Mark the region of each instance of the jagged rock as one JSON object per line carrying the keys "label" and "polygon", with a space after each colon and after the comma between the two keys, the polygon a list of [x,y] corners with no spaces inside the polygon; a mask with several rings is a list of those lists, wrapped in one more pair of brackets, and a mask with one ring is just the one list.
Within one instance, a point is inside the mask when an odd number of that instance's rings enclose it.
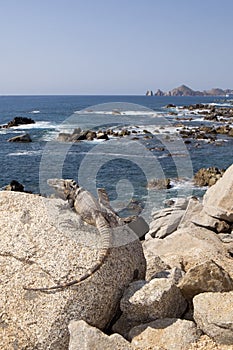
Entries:
{"label": "jagged rock", "polygon": [[215,167],[211,167],[209,168],[203,168],[201,169],[195,174],[194,179],[194,183],[199,186],[213,186],[222,176],[224,172],[224,170],[221,170]]}
{"label": "jagged rock", "polygon": [[32,142],[32,140],[29,134],[26,133],[26,134],[19,135],[11,138],[6,141],[10,142],[20,142],[25,143]]}
{"label": "jagged rock", "polygon": [[162,90],[158,89],[155,93],[154,95],[157,96],[164,96],[164,92]]}
{"label": "jagged rock", "polygon": [[194,322],[175,318],[166,318],[164,319],[159,319],[155,321],[149,323],[134,327],[129,334],[129,338],[132,339],[132,345],[138,350],[152,349],[177,350],[182,350],[186,349],[188,345],[192,343],[196,343],[200,337],[200,331],[198,331],[196,326]]}
{"label": "jagged rock", "polygon": [[30,287],[48,287],[74,280],[85,274],[87,270],[95,265],[101,255],[101,245],[100,236],[95,227],[83,223],[79,216],[69,209],[64,208],[64,201],[59,199],[50,199],[24,193],[3,191],[0,194],[0,215],[1,227],[0,254],[1,276],[0,290],[1,296],[0,304],[1,318],[0,336],[2,349],[13,349],[11,344],[17,344],[19,349],[37,350],[63,350],[68,348],[68,324],[73,319],[82,319],[101,329],[105,328],[113,317],[123,291],[134,278],[143,279],[145,272],[145,261],[140,242],[132,237],[132,231],[128,229],[126,225],[117,230],[116,238],[122,245],[114,243],[103,266],[89,278],[83,282],[63,289],[59,289],[43,292],[24,289]]}
{"label": "jagged rock", "polygon": [[206,213],[210,216],[214,217],[221,220],[225,220],[228,222],[233,222],[233,166],[232,164],[226,171],[221,179],[213,186],[208,189],[204,196],[203,201],[203,208]]}
{"label": "jagged rock", "polygon": [[187,305],[186,302],[177,286],[173,282],[172,280],[163,278],[159,279],[154,279],[149,282],[143,281],[138,281],[131,283],[127,290],[125,292],[120,302],[120,307],[124,316],[133,321],[137,321],[141,323],[150,321],[158,318],[173,317],[180,317],[185,310]]}
{"label": "jagged rock", "polygon": [[146,95],[147,96],[153,96],[153,91],[151,90],[147,90]]}
{"label": "jagged rock", "polygon": [[210,292],[200,294],[194,297],[193,301],[194,309],[194,318],[197,325],[202,331],[210,337],[214,339],[217,343],[226,344],[233,344],[233,292],[219,293],[214,293]]}
{"label": "jagged rock", "polygon": [[188,270],[187,272],[180,282],[178,286],[185,298],[190,300],[196,295],[205,292],[225,292],[233,290],[233,281],[227,272],[220,266],[213,261],[210,260],[196,266]]}
{"label": "jagged rock", "polygon": [[33,119],[25,117],[15,117],[12,121],[8,122],[8,124],[0,126],[0,128],[7,128],[19,126],[20,125],[33,124],[36,122]]}
{"label": "jagged rock", "polygon": [[69,325],[70,339],[69,350],[79,350],[83,349],[88,350],[99,350],[97,349],[106,350],[112,349],[123,350],[133,350],[133,348],[129,342],[124,339],[121,335],[117,334],[113,334],[109,336],[100,331],[99,329],[91,326],[81,319],[80,321],[71,321]]}
{"label": "jagged rock", "polygon": [[159,238],[163,238],[169,235],[174,232],[177,228],[185,212],[184,210],[177,210],[171,209],[168,212],[165,208],[165,212],[161,211],[161,217],[153,220],[150,224],[150,230],[146,237],[149,238],[149,236]]}

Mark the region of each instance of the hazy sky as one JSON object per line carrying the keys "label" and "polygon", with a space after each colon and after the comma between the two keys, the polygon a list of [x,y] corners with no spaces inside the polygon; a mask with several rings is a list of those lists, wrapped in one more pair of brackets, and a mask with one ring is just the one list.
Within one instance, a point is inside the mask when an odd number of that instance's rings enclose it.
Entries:
{"label": "hazy sky", "polygon": [[36,0],[0,0],[0,94],[144,94],[147,89],[159,89],[168,90],[184,83],[195,89],[207,89],[212,87],[233,88],[233,0]]}

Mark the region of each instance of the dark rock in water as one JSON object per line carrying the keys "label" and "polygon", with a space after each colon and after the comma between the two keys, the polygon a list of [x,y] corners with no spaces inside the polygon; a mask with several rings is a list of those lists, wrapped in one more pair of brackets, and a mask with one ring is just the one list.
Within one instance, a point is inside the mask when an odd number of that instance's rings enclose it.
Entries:
{"label": "dark rock in water", "polygon": [[64,142],[70,142],[70,140],[71,134],[67,133],[59,133],[58,138],[57,136],[57,141]]}
{"label": "dark rock in water", "polygon": [[148,182],[147,188],[150,189],[167,189],[171,188],[171,186],[170,179],[166,179],[167,178],[163,179],[153,179]]}
{"label": "dark rock in water", "polygon": [[21,125],[33,124],[36,122],[33,119],[25,117],[15,117],[12,121],[8,122],[8,124],[0,126],[0,128],[6,128],[15,127]]}
{"label": "dark rock in water", "polygon": [[22,184],[15,180],[12,180],[9,185],[5,186],[4,190],[9,191],[24,192],[24,186]]}
{"label": "dark rock in water", "polygon": [[21,134],[23,135],[16,136],[11,138],[6,141],[10,142],[24,142],[22,143],[32,142],[32,140],[29,134]]}
{"label": "dark rock in water", "polygon": [[153,91],[151,90],[147,90],[146,95],[147,96],[153,96]]}
{"label": "dark rock in water", "polygon": [[173,104],[168,104],[167,106],[166,104],[166,108],[175,108],[177,106]]}
{"label": "dark rock in water", "polygon": [[101,139],[105,140],[109,140],[109,138],[106,132],[99,131],[96,136],[96,138],[101,140]]}
{"label": "dark rock in water", "polygon": [[195,174],[194,179],[194,183],[199,186],[211,186],[215,184],[222,176],[224,172],[224,170],[223,169],[219,169],[215,167],[211,167],[209,168],[203,168],[201,169]]}

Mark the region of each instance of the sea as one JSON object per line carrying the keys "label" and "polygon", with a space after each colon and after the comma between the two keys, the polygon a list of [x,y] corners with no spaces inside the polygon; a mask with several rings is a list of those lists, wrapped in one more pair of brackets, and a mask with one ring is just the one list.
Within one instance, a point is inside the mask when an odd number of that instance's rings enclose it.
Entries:
{"label": "sea", "polygon": [[[34,120],[35,124],[23,125],[7,129],[0,129],[0,188],[2,189],[13,180],[17,180],[25,186],[25,190],[44,195],[50,195],[52,191],[47,184],[48,178],[71,178],[90,191],[97,197],[97,188],[105,188],[109,196],[110,202],[114,209],[122,216],[142,213],[148,218],[152,210],[161,208],[166,205],[168,199],[180,197],[188,197],[193,195],[202,197],[206,189],[195,186],[192,179],[194,174],[202,167],[211,167],[226,168],[232,164],[233,148],[233,139],[220,134],[218,142],[211,142],[205,139],[186,142],[180,137],[179,132],[183,125],[194,127],[202,125],[219,125],[217,122],[204,121],[198,110],[194,112],[182,107],[199,103],[221,106],[232,106],[233,102],[229,97],[212,97],[124,96],[0,96],[0,125],[6,124],[16,117],[28,117]],[[98,131],[112,128],[116,133],[125,130],[131,131],[129,136],[117,137],[111,136],[108,141],[103,140],[83,141],[75,143],[65,143],[56,141],[59,133],[72,133],[76,128],[87,129]],[[168,189],[149,188],[147,184],[154,180],[170,178],[172,188]],[[17,143],[7,142],[8,139],[24,133],[30,133],[32,143]],[[168,103],[177,107],[167,108]]]}

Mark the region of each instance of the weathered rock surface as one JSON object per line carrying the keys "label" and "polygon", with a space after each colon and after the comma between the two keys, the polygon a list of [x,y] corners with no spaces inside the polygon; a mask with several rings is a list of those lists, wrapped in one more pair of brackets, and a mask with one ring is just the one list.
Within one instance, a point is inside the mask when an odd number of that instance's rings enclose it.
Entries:
{"label": "weathered rock surface", "polygon": [[185,311],[187,304],[180,291],[171,279],[159,278],[161,279],[154,279],[149,282],[141,281],[132,282],[121,299],[120,306],[124,316],[126,316],[129,320],[136,321],[143,323],[160,318],[171,317],[180,317]]}
{"label": "weathered rock surface", "polygon": [[187,272],[180,282],[178,286],[186,299],[190,300],[196,295],[205,292],[224,292],[233,290],[233,281],[227,272],[213,261],[207,261],[194,267],[187,271]]}
{"label": "weathered rock surface", "polygon": [[193,301],[194,307],[194,318],[199,328],[203,330],[203,332],[215,340],[216,342],[224,344],[233,344],[233,292],[227,292],[225,293],[203,293],[198,295],[194,297]]}
{"label": "weathered rock surface", "polygon": [[83,223],[77,214],[67,209],[61,208],[65,201],[47,198],[16,192],[1,191],[0,196],[0,216],[1,226],[0,255],[1,277],[0,289],[1,297],[0,301],[1,319],[0,336],[2,349],[12,350],[16,348],[31,350],[63,350],[68,348],[68,324],[73,319],[83,319],[92,325],[102,329],[107,325],[113,316],[120,297],[127,286],[137,275],[139,279],[144,278],[145,268],[145,261],[140,242],[133,239],[132,231],[124,227],[117,231],[117,237],[122,243],[128,234],[125,244],[111,248],[109,255],[103,267],[82,283],[62,289],[58,289],[46,292],[27,290],[23,287],[46,287],[68,282],[78,278],[97,262],[101,249],[101,243],[100,236],[95,228]]}
{"label": "weathered rock surface", "polygon": [[32,142],[32,140],[29,134],[27,133],[25,134],[19,135],[11,138],[6,141],[11,142],[18,142],[27,143]]}
{"label": "weathered rock surface", "polygon": [[203,168],[201,169],[195,174],[194,179],[194,183],[199,186],[213,186],[222,176],[224,172],[224,170],[216,168],[217,167],[211,167],[209,168]]}
{"label": "weathered rock surface", "polygon": [[233,199],[232,201],[233,195],[233,165],[231,165],[226,171],[223,176],[215,185],[208,189],[204,196],[203,201],[203,206],[206,213],[211,216],[220,219],[225,220],[229,222],[233,222]]}
{"label": "weathered rock surface", "polygon": [[159,319],[155,321],[135,327],[131,330],[129,334],[129,338],[132,339],[132,343],[138,350],[151,349],[178,350],[183,350],[191,343],[196,343],[200,336],[200,332],[198,331],[194,322],[190,321],[173,318],[166,318],[164,319]]}
{"label": "weathered rock surface", "polygon": [[101,350],[107,350],[111,349],[124,350],[133,350],[133,348],[129,342],[124,339],[121,335],[117,334],[113,334],[108,336],[102,332],[97,328],[88,325],[85,321],[81,320],[79,321],[73,321],[69,324],[70,340],[69,346],[69,350]]}

